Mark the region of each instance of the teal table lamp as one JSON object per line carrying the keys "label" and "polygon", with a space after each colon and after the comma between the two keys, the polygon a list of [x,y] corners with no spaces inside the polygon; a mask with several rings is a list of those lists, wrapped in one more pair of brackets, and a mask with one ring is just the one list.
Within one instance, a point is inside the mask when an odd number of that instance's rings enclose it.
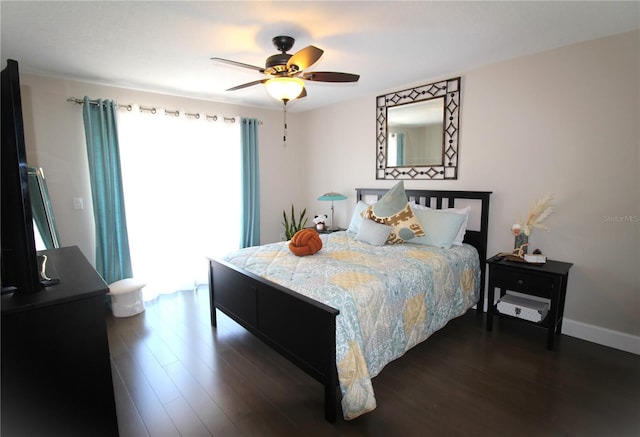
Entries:
{"label": "teal table lamp", "polygon": [[334,206],[333,202],[335,201],[344,200],[348,198],[341,194],[334,192],[330,192],[320,196],[317,200],[324,201],[331,201],[331,225],[328,230],[331,231],[337,230],[337,228],[334,228]]}

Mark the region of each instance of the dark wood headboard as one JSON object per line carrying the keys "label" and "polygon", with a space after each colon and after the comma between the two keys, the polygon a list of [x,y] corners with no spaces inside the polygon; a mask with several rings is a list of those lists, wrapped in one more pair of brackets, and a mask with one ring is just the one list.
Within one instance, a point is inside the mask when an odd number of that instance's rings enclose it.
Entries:
{"label": "dark wood headboard", "polygon": [[[487,257],[488,229],[490,196],[493,192],[481,191],[447,191],[433,190],[405,189],[409,201],[436,209],[451,208],[455,207],[455,203],[456,199],[474,200],[480,200],[480,230],[467,230],[463,241],[475,247],[479,253],[481,272],[480,295],[480,303],[483,304],[477,307],[480,312],[484,311],[485,268]],[[372,197],[378,199],[386,193],[389,189],[375,188],[356,188],[356,201],[366,201],[367,198]]]}

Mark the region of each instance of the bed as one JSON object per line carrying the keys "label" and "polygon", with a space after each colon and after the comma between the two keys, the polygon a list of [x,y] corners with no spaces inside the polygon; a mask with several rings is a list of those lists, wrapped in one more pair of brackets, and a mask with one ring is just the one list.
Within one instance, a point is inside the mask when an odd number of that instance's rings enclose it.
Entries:
{"label": "bed", "polygon": [[[216,309],[225,314],[269,345],[322,384],[324,388],[324,416],[329,423],[336,420],[340,393],[344,419],[352,419],[375,408],[375,399],[371,381],[388,362],[392,361],[442,327],[451,319],[463,314],[477,302],[476,309],[481,314],[484,309],[484,286],[490,192],[414,190],[408,189],[405,194],[415,208],[428,209],[456,208],[459,202],[469,202],[470,208],[476,211],[478,229],[467,228],[463,245],[444,249],[410,243],[377,247],[355,240],[352,230],[321,235],[324,248],[314,256],[297,257],[289,252],[285,242],[244,249],[227,255],[221,259],[209,259],[209,276],[211,324],[217,326]],[[356,201],[372,203],[383,197],[388,190],[357,188]],[[347,265],[355,258],[365,260],[362,267],[369,270],[358,273],[355,283]],[[424,291],[423,279],[437,290],[444,289],[441,282],[454,283],[453,292],[447,289],[436,296]],[[370,290],[385,287],[388,281],[399,286],[398,290],[380,297]],[[375,321],[355,322],[358,312]],[[393,263],[386,258],[392,252],[398,255]],[[362,311],[364,307],[374,309],[373,316]],[[426,264],[435,265],[436,269],[424,270]],[[372,279],[372,275],[382,272],[380,278]],[[409,330],[407,320],[414,320]],[[359,280],[367,277],[366,284]]]}

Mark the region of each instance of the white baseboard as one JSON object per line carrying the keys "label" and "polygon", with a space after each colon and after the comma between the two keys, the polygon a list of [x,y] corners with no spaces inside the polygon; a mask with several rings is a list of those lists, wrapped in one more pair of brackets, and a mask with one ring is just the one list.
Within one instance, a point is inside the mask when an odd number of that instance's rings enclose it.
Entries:
{"label": "white baseboard", "polygon": [[564,318],[562,328],[562,334],[574,337],[599,344],[635,354],[640,355],[640,337],[621,332],[608,329]]}

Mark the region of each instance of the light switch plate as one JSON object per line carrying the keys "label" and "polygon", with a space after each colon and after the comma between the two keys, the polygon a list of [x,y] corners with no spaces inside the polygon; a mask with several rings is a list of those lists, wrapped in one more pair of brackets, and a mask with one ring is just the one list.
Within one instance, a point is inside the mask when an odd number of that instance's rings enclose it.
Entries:
{"label": "light switch plate", "polygon": [[75,210],[82,210],[84,209],[84,205],[83,198],[81,197],[74,197],[73,200],[73,206]]}

